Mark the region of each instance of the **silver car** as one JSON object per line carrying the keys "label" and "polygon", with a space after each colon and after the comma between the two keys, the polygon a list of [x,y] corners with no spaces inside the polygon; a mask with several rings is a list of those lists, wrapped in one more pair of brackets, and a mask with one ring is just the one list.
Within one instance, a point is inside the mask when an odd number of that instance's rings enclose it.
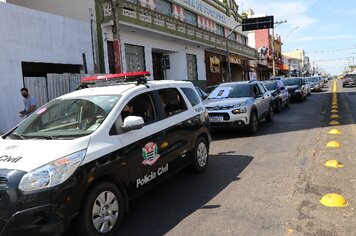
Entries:
{"label": "silver car", "polygon": [[234,82],[221,84],[210,93],[208,97],[203,103],[208,111],[211,128],[221,128],[225,127],[229,128],[234,127],[248,128],[253,133],[257,131],[258,120],[259,121],[265,118],[270,123],[273,119],[273,115],[272,97],[269,91],[265,87],[265,86],[258,81],[252,81],[248,82]]}

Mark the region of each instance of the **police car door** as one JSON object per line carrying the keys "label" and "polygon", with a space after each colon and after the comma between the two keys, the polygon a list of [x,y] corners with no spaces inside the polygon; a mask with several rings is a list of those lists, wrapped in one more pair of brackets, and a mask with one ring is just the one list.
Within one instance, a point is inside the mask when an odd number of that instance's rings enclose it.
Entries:
{"label": "police car door", "polygon": [[[162,121],[154,101],[155,98],[151,92],[145,92],[131,97],[125,102],[121,108],[121,113],[116,123],[121,123],[121,125],[116,124],[116,127],[122,126],[122,119],[125,116],[138,116],[143,118],[144,124],[142,128],[125,132],[119,128],[118,128],[119,132],[118,137],[123,145],[123,147],[120,151],[119,155],[126,160],[126,164],[128,169],[129,179],[129,185],[128,190],[129,194],[137,192],[153,184],[156,180],[168,173],[168,166],[166,160],[161,157],[160,153],[163,140]],[[132,114],[124,114],[124,111],[130,111]]]}

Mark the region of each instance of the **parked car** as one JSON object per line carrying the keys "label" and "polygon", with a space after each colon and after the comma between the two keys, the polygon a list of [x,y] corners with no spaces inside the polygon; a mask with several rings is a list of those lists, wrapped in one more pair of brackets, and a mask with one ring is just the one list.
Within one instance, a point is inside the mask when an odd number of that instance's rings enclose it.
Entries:
{"label": "parked car", "polygon": [[209,94],[219,85],[213,85],[206,87],[204,90],[205,93]]}
{"label": "parked car", "polygon": [[208,94],[203,91],[200,87],[196,86],[195,87],[198,94],[202,100],[206,99],[208,96]]}
{"label": "parked car", "polygon": [[300,78],[303,80],[305,85],[307,95],[308,97],[311,93],[311,86],[308,82],[307,84],[307,79],[304,77]]}
{"label": "parked car", "polygon": [[272,122],[274,113],[273,114],[272,96],[262,84],[258,81],[251,81],[249,82],[234,82],[221,84],[211,92],[206,100],[204,100],[204,104],[208,111],[210,123],[212,128],[234,127],[241,128],[248,128],[252,134],[257,131],[258,121],[259,121],[265,118],[267,122]]}
{"label": "parked car", "polygon": [[323,83],[321,78],[319,77],[308,77],[307,79],[307,83],[310,85],[311,89],[311,91],[317,91],[321,92],[323,87]]}
{"label": "parked car", "polygon": [[282,80],[276,80],[272,81],[267,81],[263,82],[264,85],[271,94],[272,96],[272,101],[273,107],[275,112],[279,112],[281,111],[283,107],[288,107],[289,105],[289,94],[287,89],[285,88]]}
{"label": "parked car", "polygon": [[345,88],[346,87],[355,87],[356,85],[356,74],[346,74],[344,77],[343,84],[341,85]]}
{"label": "parked car", "polygon": [[292,100],[296,100],[302,102],[307,98],[307,93],[308,93],[305,80],[303,78],[297,77],[292,77],[285,79],[283,82],[289,93]]}
{"label": "parked car", "polygon": [[[134,196],[189,165],[198,172],[206,170],[208,164],[210,136],[208,114],[197,94],[192,83],[180,81],[146,81],[142,77],[135,83],[123,83],[111,86],[96,87],[96,82],[101,79],[97,76],[82,80],[84,86],[87,83],[91,88],[84,88],[57,98],[44,105],[13,129],[0,137],[0,220],[1,235],[59,235],[70,226],[73,220],[77,235],[116,235],[129,204],[129,199]],[[107,82],[101,81],[102,86]]]}

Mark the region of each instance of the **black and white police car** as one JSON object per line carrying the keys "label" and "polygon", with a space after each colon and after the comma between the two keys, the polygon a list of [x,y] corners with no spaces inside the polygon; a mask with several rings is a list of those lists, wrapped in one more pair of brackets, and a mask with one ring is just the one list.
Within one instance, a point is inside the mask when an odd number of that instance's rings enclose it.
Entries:
{"label": "black and white police car", "polygon": [[[0,235],[40,234],[57,235],[63,232],[75,232],[79,235],[114,235],[119,228],[124,212],[128,210],[129,199],[186,166],[190,165],[198,172],[204,171],[208,163],[210,137],[208,115],[192,83],[180,81],[146,81],[147,72],[136,72],[117,75],[85,78],[81,87],[88,87],[62,96],[44,105],[13,129],[0,138]],[[137,83],[123,82],[116,85],[104,86],[113,78],[132,77],[139,78]]]}

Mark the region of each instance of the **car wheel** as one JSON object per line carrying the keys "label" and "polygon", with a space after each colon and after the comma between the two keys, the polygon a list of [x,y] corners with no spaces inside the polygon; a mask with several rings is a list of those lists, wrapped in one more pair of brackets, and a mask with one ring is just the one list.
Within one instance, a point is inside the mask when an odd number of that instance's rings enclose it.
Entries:
{"label": "car wheel", "polygon": [[252,110],[250,116],[249,129],[250,133],[256,133],[257,131],[258,122],[257,113],[254,109],[253,112]]}
{"label": "car wheel", "polygon": [[119,189],[113,183],[109,182],[101,182],[91,188],[85,200],[80,213],[79,218],[79,223],[77,227],[77,234],[82,235],[99,236],[103,235],[107,236],[116,235],[122,221],[124,204],[122,195]]}
{"label": "car wheel", "polygon": [[281,112],[282,108],[282,101],[280,100],[278,100],[278,103],[276,107],[276,112]]}
{"label": "car wheel", "polygon": [[270,103],[268,114],[265,119],[266,119],[267,122],[272,122],[273,120],[274,114],[273,109],[271,104]]}
{"label": "car wheel", "polygon": [[209,148],[208,141],[203,137],[199,137],[195,145],[193,152],[193,159],[192,166],[195,172],[200,173],[205,171],[207,167],[208,163],[209,152]]}

